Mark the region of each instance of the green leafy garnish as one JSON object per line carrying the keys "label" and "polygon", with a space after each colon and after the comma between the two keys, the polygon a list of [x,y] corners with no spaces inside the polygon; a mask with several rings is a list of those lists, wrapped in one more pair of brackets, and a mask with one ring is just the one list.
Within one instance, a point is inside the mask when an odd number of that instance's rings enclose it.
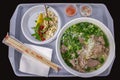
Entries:
{"label": "green leafy garnish", "polygon": [[31,28],[34,29],[35,32],[31,35],[34,36],[37,40],[41,40],[40,35],[38,33],[39,28],[40,24],[38,24],[34,27]]}
{"label": "green leafy garnish", "polygon": [[103,56],[102,55],[99,59],[99,61],[102,65],[105,61],[105,60]]}
{"label": "green leafy garnish", "polygon": [[109,42],[106,35],[103,35],[103,36],[105,43],[105,47],[108,47],[109,46]]}
{"label": "green leafy garnish", "polygon": [[52,21],[52,18],[48,17],[45,17],[44,20],[48,21]]}
{"label": "green leafy garnish", "polygon": [[86,72],[90,72],[91,68],[89,67],[88,66],[85,70]]}
{"label": "green leafy garnish", "polygon": [[37,22],[37,20],[34,21]]}
{"label": "green leafy garnish", "polygon": [[38,33],[35,33],[31,35],[34,36],[37,40],[41,40],[41,39]]}
{"label": "green leafy garnish", "polygon": [[100,61],[100,63],[104,63],[104,58],[101,58]]}
{"label": "green leafy garnish", "polygon": [[69,61],[68,59],[65,59],[65,62],[68,66],[73,67],[73,66]]}

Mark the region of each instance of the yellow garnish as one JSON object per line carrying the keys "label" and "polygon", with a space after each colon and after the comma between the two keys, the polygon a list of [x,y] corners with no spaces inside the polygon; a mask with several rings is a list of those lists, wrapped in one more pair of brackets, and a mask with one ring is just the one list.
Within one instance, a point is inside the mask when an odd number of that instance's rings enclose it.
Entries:
{"label": "yellow garnish", "polygon": [[41,12],[40,15],[38,17],[36,24],[40,24],[43,23],[43,14]]}

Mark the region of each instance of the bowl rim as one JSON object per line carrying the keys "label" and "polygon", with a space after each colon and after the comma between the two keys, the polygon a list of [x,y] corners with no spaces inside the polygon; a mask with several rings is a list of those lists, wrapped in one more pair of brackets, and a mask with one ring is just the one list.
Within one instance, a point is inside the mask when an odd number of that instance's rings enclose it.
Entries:
{"label": "bowl rim", "polygon": [[59,14],[53,7],[49,6],[50,9],[57,15],[59,23],[58,22],[57,30],[54,35],[50,38],[44,41],[36,41],[38,40],[35,41],[28,37],[25,32],[23,26],[24,28],[23,22],[24,24],[24,20],[27,14],[32,10],[39,7],[43,6],[45,5],[35,5],[37,6],[33,6],[26,11],[23,15],[21,21],[21,29],[23,34],[27,40],[33,43],[38,44],[46,44],[52,42],[57,36],[57,35],[59,32],[61,28],[61,19]]}
{"label": "bowl rim", "polygon": [[[66,70],[72,74],[76,76],[83,77],[93,77],[98,75],[105,71],[111,64],[113,62],[115,55],[115,42],[111,32],[103,23],[96,19],[92,18],[84,17],[80,17],[82,18],[77,18],[72,20],[65,24],[61,30],[60,31],[57,37],[56,44],[56,51],[57,57],[59,61],[63,67],[64,69],[65,67],[65,71]],[[62,58],[60,51],[60,40],[65,30],[69,27],[70,27],[70,24],[74,25],[71,23],[74,22],[74,24],[81,22],[87,22],[85,21],[90,22],[94,24],[99,26],[97,27],[100,27],[102,30],[106,35],[108,39],[110,44],[109,47],[110,49],[109,54],[106,61],[105,62],[100,68],[94,71],[87,73],[82,73],[77,71],[73,69],[68,66],[67,65]]]}

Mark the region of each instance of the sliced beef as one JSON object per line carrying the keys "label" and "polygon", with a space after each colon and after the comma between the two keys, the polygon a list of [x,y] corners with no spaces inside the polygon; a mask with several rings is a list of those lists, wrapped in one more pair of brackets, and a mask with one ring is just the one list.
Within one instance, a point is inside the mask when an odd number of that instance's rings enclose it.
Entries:
{"label": "sliced beef", "polygon": [[104,46],[105,44],[105,42],[102,36],[98,37],[94,37],[95,41],[95,44],[91,52],[92,52],[94,56],[98,57],[104,54],[104,53],[108,53],[109,49],[108,49]]}
{"label": "sliced beef", "polygon": [[104,51],[108,56],[109,50],[109,48],[105,48]]}
{"label": "sliced beef", "polygon": [[80,72],[83,72],[84,74],[85,70],[78,65],[77,65],[73,68],[76,70]]}
{"label": "sliced beef", "polygon": [[99,44],[96,44],[92,50],[93,53],[96,54],[101,54],[103,50],[103,45]]}
{"label": "sliced beef", "polygon": [[105,45],[105,42],[102,36],[100,36],[99,38],[98,36],[98,41],[103,45]]}
{"label": "sliced beef", "polygon": [[78,38],[80,43],[84,43],[84,39],[80,37]]}
{"label": "sliced beef", "polygon": [[94,67],[100,64],[100,62],[96,60],[92,59],[89,59],[87,62],[87,66],[90,67]]}
{"label": "sliced beef", "polygon": [[86,64],[86,60],[85,60],[83,55],[79,55],[78,60],[79,67],[80,65],[82,69],[83,68],[84,68]]}
{"label": "sliced beef", "polygon": [[61,48],[61,52],[64,53],[69,49],[64,45],[62,44]]}
{"label": "sliced beef", "polygon": [[81,52],[81,50],[78,50],[77,53],[79,56]]}
{"label": "sliced beef", "polygon": [[75,60],[73,59],[71,60],[70,61],[70,62],[73,66],[74,68],[75,64]]}
{"label": "sliced beef", "polygon": [[96,37],[94,38],[96,42],[98,42],[103,45],[105,45],[105,42],[103,37],[101,35],[100,37]]}

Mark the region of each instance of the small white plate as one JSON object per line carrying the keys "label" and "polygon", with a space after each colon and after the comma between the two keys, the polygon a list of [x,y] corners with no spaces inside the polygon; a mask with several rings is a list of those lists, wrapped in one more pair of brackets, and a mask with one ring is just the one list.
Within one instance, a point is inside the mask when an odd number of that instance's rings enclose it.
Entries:
{"label": "small white plate", "polygon": [[60,17],[56,10],[51,7],[49,7],[49,10],[53,11],[58,18],[58,26],[57,30],[54,35],[54,36],[49,39],[44,41],[40,41],[36,39],[32,36],[30,35],[34,33],[34,30],[31,28],[35,26],[35,20],[37,20],[38,15],[41,13],[45,12],[45,10],[44,5],[37,5],[39,6],[34,6],[27,10],[23,16],[21,22],[21,28],[23,33],[27,40],[28,40],[33,43],[38,44],[45,44],[50,42],[54,40],[56,37],[61,27],[61,22]]}

